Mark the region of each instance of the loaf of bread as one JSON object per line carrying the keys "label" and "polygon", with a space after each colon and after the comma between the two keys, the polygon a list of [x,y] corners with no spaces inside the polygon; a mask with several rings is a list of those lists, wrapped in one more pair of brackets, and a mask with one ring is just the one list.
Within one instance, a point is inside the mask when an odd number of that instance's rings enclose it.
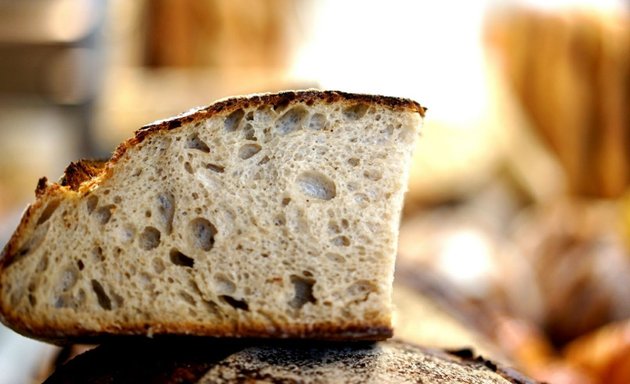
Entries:
{"label": "loaf of bread", "polygon": [[120,145],[110,160],[72,163],[59,183],[38,182],[35,201],[26,211],[19,226],[0,256],[0,317],[6,325],[25,335],[46,340],[92,339],[109,335],[133,335],[186,334],[235,337],[301,337],[335,339],[382,339],[391,336],[391,292],[399,222],[411,156],[425,110],[415,102],[404,99],[326,91],[300,91],[228,99],[139,129],[133,137]]}
{"label": "loaf of bread", "polygon": [[294,342],[275,342],[266,343],[236,342],[232,340],[211,340],[198,338],[194,340],[178,340],[167,343],[151,340],[135,343],[105,344],[76,357],[60,367],[46,380],[45,384],[100,383],[263,383],[402,383],[533,384],[536,382],[514,370],[475,355],[472,350],[445,351],[425,348],[394,340],[375,343],[315,343],[306,341]]}

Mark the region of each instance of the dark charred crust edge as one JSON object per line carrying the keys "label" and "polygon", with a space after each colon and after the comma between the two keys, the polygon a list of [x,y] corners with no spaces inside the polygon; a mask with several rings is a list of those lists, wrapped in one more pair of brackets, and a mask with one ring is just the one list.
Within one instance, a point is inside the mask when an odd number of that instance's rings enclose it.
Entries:
{"label": "dark charred crust edge", "polygon": [[38,181],[36,186],[35,193],[36,197],[39,198],[44,195],[48,187],[48,181],[46,177],[41,177]]}
{"label": "dark charred crust edge", "polygon": [[[107,164],[107,160],[98,160],[82,159],[76,162],[71,162],[65,170],[60,182],[61,186],[65,186],[76,191],[82,183],[99,175],[105,168]],[[39,183],[38,188],[39,190]]]}

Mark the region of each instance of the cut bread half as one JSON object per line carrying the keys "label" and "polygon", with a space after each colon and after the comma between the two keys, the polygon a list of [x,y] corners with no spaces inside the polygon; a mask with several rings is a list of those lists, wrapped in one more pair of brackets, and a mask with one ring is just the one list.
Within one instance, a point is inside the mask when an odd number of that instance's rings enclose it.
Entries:
{"label": "cut bread half", "polygon": [[404,99],[326,91],[300,91],[228,99],[142,128],[120,146],[107,162],[80,162],[71,164],[59,184],[39,181],[36,201],[29,207],[0,258],[0,312],[3,323],[25,335],[46,340],[88,339],[108,335],[143,334],[186,334],[235,337],[301,337],[339,339],[382,339],[391,336],[391,292],[399,222],[411,156],[425,110],[415,102]]}

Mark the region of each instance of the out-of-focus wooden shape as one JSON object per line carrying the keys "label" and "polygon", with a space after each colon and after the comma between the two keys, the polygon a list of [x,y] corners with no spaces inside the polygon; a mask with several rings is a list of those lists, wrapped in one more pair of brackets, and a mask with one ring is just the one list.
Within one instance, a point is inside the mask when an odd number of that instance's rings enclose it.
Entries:
{"label": "out-of-focus wooden shape", "polygon": [[570,191],[574,194],[604,197],[619,197],[628,186],[630,179],[630,64],[630,15],[626,13],[580,12],[548,13],[520,7],[503,7],[488,17],[486,39],[525,110],[530,116],[537,131],[557,156],[568,176]]}

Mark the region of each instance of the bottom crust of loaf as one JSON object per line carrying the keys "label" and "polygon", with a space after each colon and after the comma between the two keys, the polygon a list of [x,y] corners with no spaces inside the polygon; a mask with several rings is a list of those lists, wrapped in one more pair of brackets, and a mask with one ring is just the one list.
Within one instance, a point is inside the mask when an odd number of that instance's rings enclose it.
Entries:
{"label": "bottom crust of loaf", "polygon": [[58,324],[54,326],[43,324],[29,324],[9,319],[8,323],[21,325],[13,329],[25,336],[60,345],[68,344],[70,342],[76,343],[95,344],[114,338],[125,338],[131,336],[137,336],[153,338],[191,335],[214,338],[251,338],[274,339],[292,339],[305,338],[319,340],[354,340],[377,341],[393,337],[393,329],[389,320],[377,319],[372,323],[354,324],[315,323],[307,324],[286,324],[276,327],[254,324],[245,325],[236,323],[231,327],[208,324],[166,323],[131,323],[117,326],[107,325],[96,331],[83,329],[79,324],[71,325]]}

